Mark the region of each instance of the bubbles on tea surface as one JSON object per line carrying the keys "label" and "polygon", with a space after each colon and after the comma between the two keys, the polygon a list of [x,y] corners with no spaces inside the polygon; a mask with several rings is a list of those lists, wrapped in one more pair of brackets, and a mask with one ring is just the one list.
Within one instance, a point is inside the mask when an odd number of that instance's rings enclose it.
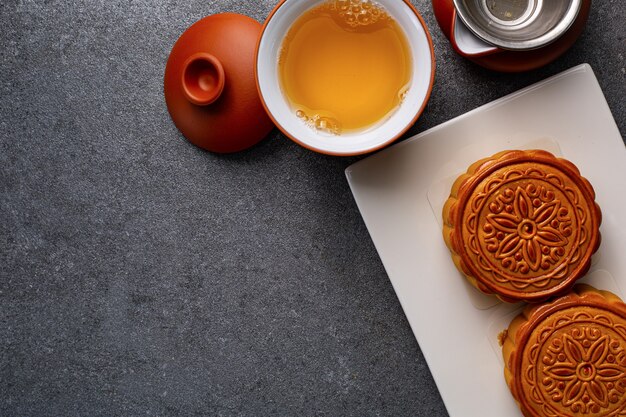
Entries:
{"label": "bubbles on tea surface", "polygon": [[410,88],[410,84],[407,84],[401,88],[398,92],[399,104],[397,105],[401,105],[404,101],[407,95]]}
{"label": "bubbles on tea surface", "polygon": [[328,133],[334,135],[341,135],[341,125],[339,121],[329,116],[323,116],[319,114],[315,114],[309,117],[304,110],[300,109],[296,111],[296,116],[303,121],[306,125],[315,130],[322,132]]}
{"label": "bubbles on tea surface", "polygon": [[365,26],[376,23],[377,21],[389,18],[388,14],[384,10],[381,6],[374,1],[370,0],[335,0],[334,4],[334,8],[339,12],[339,16],[351,27]]}

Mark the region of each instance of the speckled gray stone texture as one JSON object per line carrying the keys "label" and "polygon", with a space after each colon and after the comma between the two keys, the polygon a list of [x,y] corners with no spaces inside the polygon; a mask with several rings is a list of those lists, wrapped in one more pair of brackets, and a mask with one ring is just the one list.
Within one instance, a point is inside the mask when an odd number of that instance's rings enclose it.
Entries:
{"label": "speckled gray stone texture", "polygon": [[[162,92],[162,77],[169,50],[185,28],[203,16],[222,11],[242,12],[262,21],[277,1],[121,0],[2,0],[0,10],[0,416],[158,416],[447,416],[446,410],[347,186],[343,170],[359,158],[330,158],[302,149],[275,131],[250,151],[228,156],[209,154],[187,143],[169,119]],[[622,0],[594,0],[589,24],[582,38],[566,55],[548,67],[522,75],[496,74],[456,56],[437,27],[429,0],[413,1],[431,29],[437,57],[436,84],[427,110],[405,137],[418,133],[499,97],[585,61],[593,67],[621,131],[626,131],[625,4]]]}

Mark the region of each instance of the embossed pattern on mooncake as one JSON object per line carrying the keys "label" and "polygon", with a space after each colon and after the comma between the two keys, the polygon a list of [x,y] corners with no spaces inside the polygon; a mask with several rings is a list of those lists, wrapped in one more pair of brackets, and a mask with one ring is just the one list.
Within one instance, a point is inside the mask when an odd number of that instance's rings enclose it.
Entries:
{"label": "embossed pattern on mooncake", "polygon": [[599,291],[587,285],[576,285],[573,292],[547,304],[527,307],[523,314],[514,319],[509,327],[503,348],[505,364],[505,377],[513,395],[525,416],[561,416],[614,417],[626,415],[626,305],[614,294],[604,291]]}
{"label": "embossed pattern on mooncake", "polygon": [[601,221],[600,209],[595,202],[594,189],[573,164],[544,151],[506,151],[476,163],[455,182],[449,199],[444,208],[444,238],[451,251],[456,265],[477,288],[486,293],[494,293],[504,300],[538,302],[568,290],[589,268],[591,255],[597,250],[600,242],[599,226]]}

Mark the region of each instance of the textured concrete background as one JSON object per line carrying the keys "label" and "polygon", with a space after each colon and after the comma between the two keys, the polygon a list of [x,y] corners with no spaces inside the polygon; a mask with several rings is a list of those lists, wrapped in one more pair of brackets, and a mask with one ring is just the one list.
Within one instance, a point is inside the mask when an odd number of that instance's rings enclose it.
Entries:
{"label": "textured concrete background", "polygon": [[[162,93],[162,77],[169,50],[183,30],[202,16],[222,11],[242,12],[262,21],[277,1],[135,0],[2,0],[0,10],[0,416],[195,415],[242,416],[288,415],[367,416],[446,416],[446,410],[349,191],[342,171],[358,158],[328,158],[300,148],[274,131],[264,142],[247,152],[229,156],[212,155],[186,143],[169,119]],[[621,131],[626,133],[625,6],[624,0],[594,0],[589,24],[582,38],[566,55],[548,67],[521,76],[491,73],[456,56],[438,29],[428,0],[415,0],[433,34],[438,68],[435,88],[425,113],[406,136],[418,133],[508,93],[583,62],[592,64]]]}

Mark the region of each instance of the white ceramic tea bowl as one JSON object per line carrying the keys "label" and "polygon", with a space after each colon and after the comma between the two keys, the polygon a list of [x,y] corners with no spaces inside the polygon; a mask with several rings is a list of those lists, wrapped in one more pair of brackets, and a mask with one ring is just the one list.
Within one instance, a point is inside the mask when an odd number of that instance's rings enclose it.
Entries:
{"label": "white ceramic tea bowl", "polygon": [[276,6],[265,22],[257,48],[255,74],[260,97],[268,113],[276,125],[283,133],[301,146],[323,154],[343,156],[365,154],[379,149],[395,141],[414,124],[424,109],[430,96],[434,80],[435,62],[432,40],[425,24],[418,11],[407,0],[376,0],[398,24],[405,34],[409,44],[412,63],[412,78],[410,86],[399,108],[389,117],[371,127],[358,131],[333,135],[312,128],[299,119],[282,91],[279,77],[278,60],[284,38],[295,21],[306,11],[329,0],[284,0]]}

